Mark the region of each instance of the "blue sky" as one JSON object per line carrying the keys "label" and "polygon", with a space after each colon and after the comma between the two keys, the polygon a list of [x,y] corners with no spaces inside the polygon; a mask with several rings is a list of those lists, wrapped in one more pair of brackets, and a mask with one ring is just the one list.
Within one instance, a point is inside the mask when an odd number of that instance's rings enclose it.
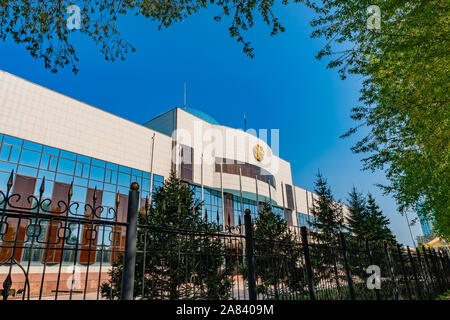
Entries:
{"label": "blue sky", "polygon": [[[394,200],[384,195],[373,184],[386,182],[382,172],[362,172],[361,156],[352,154],[350,147],[357,141],[358,136],[343,140],[338,137],[354,124],[349,116],[351,107],[357,105],[361,79],[354,77],[344,81],[340,80],[336,71],[326,69],[326,62],[314,59],[317,52],[325,43],[324,39],[310,39],[312,28],[308,25],[314,13],[301,5],[291,5],[287,7],[277,6],[275,12],[286,28],[286,33],[271,37],[269,27],[265,26],[259,16],[255,16],[257,21],[254,28],[245,34],[255,48],[256,57],[252,60],[244,55],[240,44],[228,35],[229,18],[217,23],[212,18],[218,11],[214,8],[205,10],[172,27],[158,31],[158,24],[147,19],[128,16],[119,18],[119,28],[125,38],[135,46],[137,52],[128,55],[125,61],[107,62],[93,42],[76,32],[72,34],[79,59],[79,75],[73,75],[69,68],[54,74],[44,69],[42,61],[34,60],[23,47],[8,40],[0,45],[0,68],[18,76],[135,122],[142,123],[171,108],[183,105],[183,87],[186,80],[188,106],[208,113],[222,124],[239,128],[243,128],[243,113],[246,112],[247,126],[253,128],[280,129],[280,156],[291,162],[294,184],[312,190],[314,178],[319,168],[328,180],[337,199],[345,200],[347,193],[353,185],[365,192],[369,191],[373,193],[385,214],[390,218],[392,229],[402,243],[413,245],[404,217],[397,213]],[[414,236],[423,234],[418,223],[413,228]],[[416,217],[411,213],[410,218]]]}

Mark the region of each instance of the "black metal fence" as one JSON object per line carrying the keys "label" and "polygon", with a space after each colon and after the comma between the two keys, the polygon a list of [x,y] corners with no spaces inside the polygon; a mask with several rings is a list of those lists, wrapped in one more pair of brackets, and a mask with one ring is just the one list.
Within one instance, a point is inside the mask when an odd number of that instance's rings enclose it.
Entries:
{"label": "black metal fence", "polygon": [[450,259],[448,252],[425,249],[413,249],[359,240],[343,233],[325,240],[316,233],[305,228],[291,228],[291,235],[288,241],[255,237],[250,212],[246,211],[243,223],[224,228],[219,222],[219,217],[205,217],[204,221],[218,220],[201,224],[194,229],[173,227],[173,225],[156,223],[150,213],[148,202],[139,206],[139,186],[132,183],[126,204],[118,194],[114,208],[99,207],[95,189],[90,203],[82,205],[71,201],[72,187],[57,199],[44,199],[44,181],[37,196],[13,193],[13,175],[11,174],[6,191],[0,193],[0,280],[3,285],[1,293],[4,300],[11,299],[194,299],[246,300],[265,299],[295,300],[374,299],[432,299],[450,288]]}

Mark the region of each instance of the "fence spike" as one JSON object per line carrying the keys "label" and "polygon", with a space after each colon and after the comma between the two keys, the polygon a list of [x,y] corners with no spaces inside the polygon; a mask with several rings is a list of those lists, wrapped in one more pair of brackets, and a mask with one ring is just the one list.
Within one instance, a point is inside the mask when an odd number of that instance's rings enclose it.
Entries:
{"label": "fence spike", "polygon": [[93,198],[93,202],[95,208],[95,204],[97,200],[97,187],[95,187],[94,189]]}
{"label": "fence spike", "polygon": [[13,184],[13,180],[14,170],[12,170],[10,176],[8,180],[7,187],[7,191],[11,191],[9,190],[11,189]]}
{"label": "fence spike", "polygon": [[68,195],[68,204],[69,204],[73,194],[73,179],[69,188]]}
{"label": "fence spike", "polygon": [[42,181],[41,184],[39,191],[40,196],[41,198],[45,190],[45,176],[44,176]]}
{"label": "fence spike", "polygon": [[116,207],[118,207],[120,203],[120,199],[119,192],[117,192],[116,197]]}
{"label": "fence spike", "polygon": [[11,276],[10,272],[3,283],[3,300],[7,300],[7,298],[9,294],[9,290],[12,284]]}
{"label": "fence spike", "polygon": [[218,227],[219,225],[219,211],[217,209],[216,219]]}

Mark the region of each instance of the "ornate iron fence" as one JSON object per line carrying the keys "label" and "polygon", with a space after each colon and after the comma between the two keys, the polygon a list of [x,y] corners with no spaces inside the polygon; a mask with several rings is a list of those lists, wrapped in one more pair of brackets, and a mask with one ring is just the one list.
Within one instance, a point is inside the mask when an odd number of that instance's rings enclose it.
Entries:
{"label": "ornate iron fence", "polygon": [[125,247],[126,223],[123,215],[118,217],[119,196],[116,200],[115,208],[108,208],[98,205],[97,192],[95,188],[87,204],[72,202],[73,185],[68,186],[65,194],[60,194],[50,199],[43,197],[45,190],[45,177],[42,181],[38,196],[13,192],[13,173],[11,173],[5,192],[0,191],[0,277],[3,287],[0,293],[4,300],[9,299],[99,299],[101,285],[108,280],[108,269],[123,254]]}
{"label": "ornate iron fence", "polygon": [[208,299],[235,300],[276,299],[284,300],[377,299],[431,299],[450,288],[450,260],[448,252],[425,249],[413,249],[359,240],[342,233],[326,240],[304,227],[294,228],[288,241],[255,237],[249,209],[245,212],[244,221],[231,228],[230,220],[224,229],[218,216],[214,222],[208,222],[207,212],[204,221],[193,228],[178,229],[172,225],[157,223],[150,213],[148,202],[139,205],[139,186],[135,183],[131,185],[128,197],[117,195],[114,207],[102,207],[95,188],[87,204],[72,202],[72,184],[51,199],[43,197],[45,190],[44,178],[37,196],[14,192],[12,172],[6,190],[0,192],[0,278],[3,288],[0,292],[3,299],[95,299]]}

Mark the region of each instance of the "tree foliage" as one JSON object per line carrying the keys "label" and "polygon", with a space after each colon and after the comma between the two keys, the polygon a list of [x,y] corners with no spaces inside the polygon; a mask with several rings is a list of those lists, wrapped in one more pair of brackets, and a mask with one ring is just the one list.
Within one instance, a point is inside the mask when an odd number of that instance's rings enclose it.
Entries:
{"label": "tree foliage", "polygon": [[[330,58],[328,67],[338,69],[342,79],[351,73],[364,79],[360,97],[361,104],[352,109],[352,118],[360,123],[343,136],[350,136],[365,126],[370,132],[351,149],[356,153],[365,154],[364,168],[368,170],[383,170],[390,184],[379,186],[396,198],[400,213],[405,206],[415,210],[419,203],[425,212],[424,219],[432,218],[435,232],[446,239],[450,238],[450,180],[449,75],[449,2],[440,0],[413,1],[409,0],[292,0],[314,9],[317,16],[310,22],[314,30],[311,37],[326,39],[327,43],[317,54],[317,59]],[[126,0],[118,1],[96,0],[85,0],[78,3],[81,9],[82,22],[80,32],[93,40],[107,60],[124,59],[127,53],[136,49],[122,37],[117,26],[120,17],[127,14],[142,16],[158,23],[159,28],[168,27],[206,8],[220,10],[213,20],[220,21],[225,17],[230,17],[229,34],[243,45],[243,51],[250,57],[255,56],[251,44],[243,38],[243,33],[254,25],[255,17],[259,16],[272,29],[271,35],[286,31],[274,12],[275,1],[271,0],[176,0]],[[10,36],[15,42],[23,44],[33,57],[44,61],[45,67],[54,72],[69,64],[76,73],[78,59],[66,23],[69,0],[53,1],[25,1],[5,0],[0,3],[0,38],[4,40]],[[381,29],[368,29],[367,24],[370,15],[366,10],[373,5],[378,5],[381,12]],[[282,4],[287,5],[290,1],[282,0]]]}
{"label": "tree foliage", "polygon": [[348,226],[352,234],[357,238],[361,240],[366,239],[375,242],[387,241],[391,244],[396,244],[396,239],[389,227],[389,219],[385,217],[376,202],[371,193],[367,194],[367,198],[354,187],[353,186],[348,198],[349,215],[347,218]]}
{"label": "tree foliage", "polygon": [[[274,0],[257,0],[253,1],[231,0],[124,0],[117,1],[101,0],[85,0],[74,3],[70,0],[50,1],[43,1],[29,0],[23,1],[5,0],[0,2],[0,38],[4,40],[9,36],[17,43],[23,44],[33,57],[44,61],[46,68],[56,72],[65,66],[69,65],[75,73],[79,71],[77,67],[78,59],[70,34],[72,32],[79,32],[93,40],[107,60],[125,59],[127,53],[136,51],[133,45],[123,38],[118,27],[121,17],[128,14],[147,18],[157,23],[159,29],[166,28],[204,9],[214,9],[217,13],[212,18],[219,23],[225,16],[230,18],[228,30],[231,37],[235,38],[243,47],[243,52],[250,57],[254,57],[254,51],[250,42],[244,39],[243,33],[254,25],[254,16],[259,15],[265,23],[271,27],[271,36],[285,30],[273,11]],[[78,5],[80,9],[81,21],[81,29],[69,30],[66,25],[69,14],[66,10],[72,4]],[[288,1],[283,0],[283,4],[287,5]]]}
{"label": "tree foliage", "polygon": [[304,293],[304,273],[300,261],[302,252],[299,243],[294,240],[294,236],[286,224],[283,218],[273,212],[271,206],[266,202],[260,210],[258,216],[254,224],[254,246],[255,276],[259,281],[257,285],[257,292],[264,295],[272,298],[279,299],[292,295],[293,293],[300,294]]}
{"label": "tree foliage", "polygon": [[[142,214],[140,221],[148,227],[139,228],[137,238],[137,251],[141,253],[136,256],[134,296],[146,299],[225,299],[229,297],[232,286],[231,276],[233,269],[232,260],[227,258],[228,249],[226,241],[215,233],[220,230],[215,223],[203,221],[199,211],[200,203],[194,199],[192,189],[175,176],[173,171],[170,176],[154,195],[154,203],[149,209],[149,215]],[[122,280],[123,261],[119,259],[114,265],[110,273],[111,283],[102,285],[102,293],[105,297],[112,298],[118,297]],[[144,250],[146,254],[144,262]]]}
{"label": "tree foliage", "polygon": [[319,171],[316,176],[314,192],[319,196],[313,202],[312,213],[315,218],[309,224],[315,231],[310,231],[311,235],[311,260],[314,267],[315,282],[322,285],[329,281],[333,281],[336,287],[339,299],[343,298],[344,293],[341,288],[341,283],[344,279],[342,272],[339,272],[339,250],[335,249],[340,247],[339,236],[339,232],[343,231],[345,227],[344,222],[344,217],[342,204],[335,200],[331,190],[326,180]]}
{"label": "tree foliage", "polygon": [[[330,58],[328,67],[338,69],[343,79],[349,74],[362,75],[363,83],[360,97],[361,105],[352,109],[352,118],[359,122],[358,126],[349,130],[344,136],[349,136],[365,126],[370,132],[351,149],[355,152],[368,155],[363,159],[365,170],[385,170],[389,185],[380,185],[385,192],[393,195],[402,211],[404,207],[415,209],[419,203],[433,217],[434,227],[439,234],[448,238],[450,234],[450,191],[450,173],[449,162],[450,148],[449,103],[448,97],[449,81],[449,27],[448,20],[449,2],[437,0],[417,1],[403,0],[353,1],[324,0],[319,2],[307,1],[308,5],[316,10],[317,16],[311,23],[315,30],[311,36],[325,38],[329,42],[317,55],[317,59]],[[379,6],[381,13],[381,30],[367,29],[367,8],[374,4]]]}

